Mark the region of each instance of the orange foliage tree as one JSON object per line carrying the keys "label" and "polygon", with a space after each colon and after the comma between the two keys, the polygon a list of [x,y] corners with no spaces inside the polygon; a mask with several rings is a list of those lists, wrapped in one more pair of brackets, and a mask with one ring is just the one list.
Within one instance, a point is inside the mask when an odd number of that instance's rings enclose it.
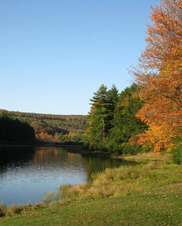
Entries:
{"label": "orange foliage tree", "polygon": [[146,39],[147,44],[145,49],[140,58],[140,62],[138,67],[134,73],[137,82],[141,88],[140,93],[145,102],[144,106],[139,111],[137,115],[142,121],[149,125],[149,130],[142,134],[140,134],[138,142],[141,144],[153,145],[155,152],[166,149],[173,144],[175,139],[182,137],[182,0],[161,0],[160,5],[155,7],[151,15],[151,19],[153,24],[148,26],[147,32],[148,36]]}

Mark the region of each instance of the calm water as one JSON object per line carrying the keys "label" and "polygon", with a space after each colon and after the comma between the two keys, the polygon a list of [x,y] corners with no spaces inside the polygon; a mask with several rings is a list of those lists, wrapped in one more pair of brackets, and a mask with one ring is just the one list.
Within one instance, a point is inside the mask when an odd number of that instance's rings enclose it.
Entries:
{"label": "calm water", "polygon": [[28,202],[35,203],[43,201],[43,197],[47,192],[56,190],[61,185],[66,184],[70,184],[72,185],[87,182],[93,172],[97,172],[109,167],[113,167],[121,165],[123,161],[93,157],[86,157],[80,154],[68,152],[71,150],[59,147],[24,147],[4,148],[0,147],[0,201],[7,205],[22,203],[24,204]]}

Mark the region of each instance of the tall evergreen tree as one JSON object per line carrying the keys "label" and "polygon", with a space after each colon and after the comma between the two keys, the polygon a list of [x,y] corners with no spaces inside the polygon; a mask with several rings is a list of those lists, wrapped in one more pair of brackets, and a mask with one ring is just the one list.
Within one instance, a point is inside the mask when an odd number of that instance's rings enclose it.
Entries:
{"label": "tall evergreen tree", "polygon": [[118,92],[115,86],[113,86],[111,90],[108,91],[106,86],[102,85],[101,85],[97,92],[96,92],[91,100],[91,106],[92,104],[91,111],[89,117],[88,136],[89,142],[91,147],[95,149],[105,149],[105,145],[106,139],[112,126],[112,122],[114,115],[114,111],[118,96]]}

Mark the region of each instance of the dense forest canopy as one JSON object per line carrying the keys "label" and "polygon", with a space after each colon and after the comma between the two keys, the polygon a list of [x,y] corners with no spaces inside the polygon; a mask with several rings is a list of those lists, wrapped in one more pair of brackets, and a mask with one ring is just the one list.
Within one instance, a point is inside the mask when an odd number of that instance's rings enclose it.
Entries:
{"label": "dense forest canopy", "polygon": [[147,128],[147,125],[135,116],[136,114],[143,104],[138,94],[138,88],[136,84],[133,84],[131,87],[127,88],[119,94],[117,89],[114,85],[109,91],[106,86],[102,85],[100,87],[91,100],[92,104],[91,110],[89,115],[88,128],[87,132],[88,136],[89,146],[91,149],[119,153],[133,153],[142,149],[142,147],[137,144],[137,135],[142,132]]}

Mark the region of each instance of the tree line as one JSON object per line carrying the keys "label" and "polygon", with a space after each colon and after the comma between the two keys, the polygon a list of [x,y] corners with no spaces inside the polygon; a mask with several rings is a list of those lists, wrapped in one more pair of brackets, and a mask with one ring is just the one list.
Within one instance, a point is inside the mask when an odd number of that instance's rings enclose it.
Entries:
{"label": "tree line", "polygon": [[142,100],[139,97],[138,93],[139,89],[137,85],[134,84],[120,93],[119,94],[117,89],[114,85],[109,91],[106,86],[102,85],[100,87],[91,100],[91,110],[89,116],[87,133],[88,135],[88,144],[90,149],[97,150],[107,151],[116,153],[120,154],[125,153],[130,153],[130,154],[138,152],[142,149],[141,145],[138,145],[136,141],[138,134],[144,132],[148,126],[135,116],[136,114],[143,104]]}
{"label": "tree line", "polygon": [[[161,0],[159,5],[154,8],[151,16],[152,24],[148,26],[146,42],[146,47],[141,55],[138,67],[133,70],[135,78],[135,83],[120,93],[114,85],[110,90],[102,84],[91,100],[91,110],[88,117],[88,126],[86,127],[87,116],[68,116],[48,115],[28,113],[21,113],[11,112],[12,115],[20,119],[25,118],[34,129],[37,139],[46,141],[69,140],[74,138],[75,141],[80,140],[87,141],[88,145],[90,149],[107,151],[118,153],[136,153],[144,150],[157,152],[167,150],[179,150],[182,154],[182,35],[182,22],[181,18],[182,12],[182,4],[181,0]],[[7,139],[5,133],[12,133],[8,139],[28,139],[22,138],[18,135],[18,126],[23,136],[29,136],[24,133],[23,127],[30,134],[30,138],[34,136],[32,130],[28,128],[28,124],[7,118],[1,117],[0,135],[0,139]],[[87,140],[85,136],[87,127]]]}
{"label": "tree line", "polygon": [[26,122],[21,121],[17,119],[13,118],[9,116],[5,113],[2,113],[0,116],[0,143],[4,143],[11,142],[16,143],[33,142],[36,140],[35,133],[34,129]]}

